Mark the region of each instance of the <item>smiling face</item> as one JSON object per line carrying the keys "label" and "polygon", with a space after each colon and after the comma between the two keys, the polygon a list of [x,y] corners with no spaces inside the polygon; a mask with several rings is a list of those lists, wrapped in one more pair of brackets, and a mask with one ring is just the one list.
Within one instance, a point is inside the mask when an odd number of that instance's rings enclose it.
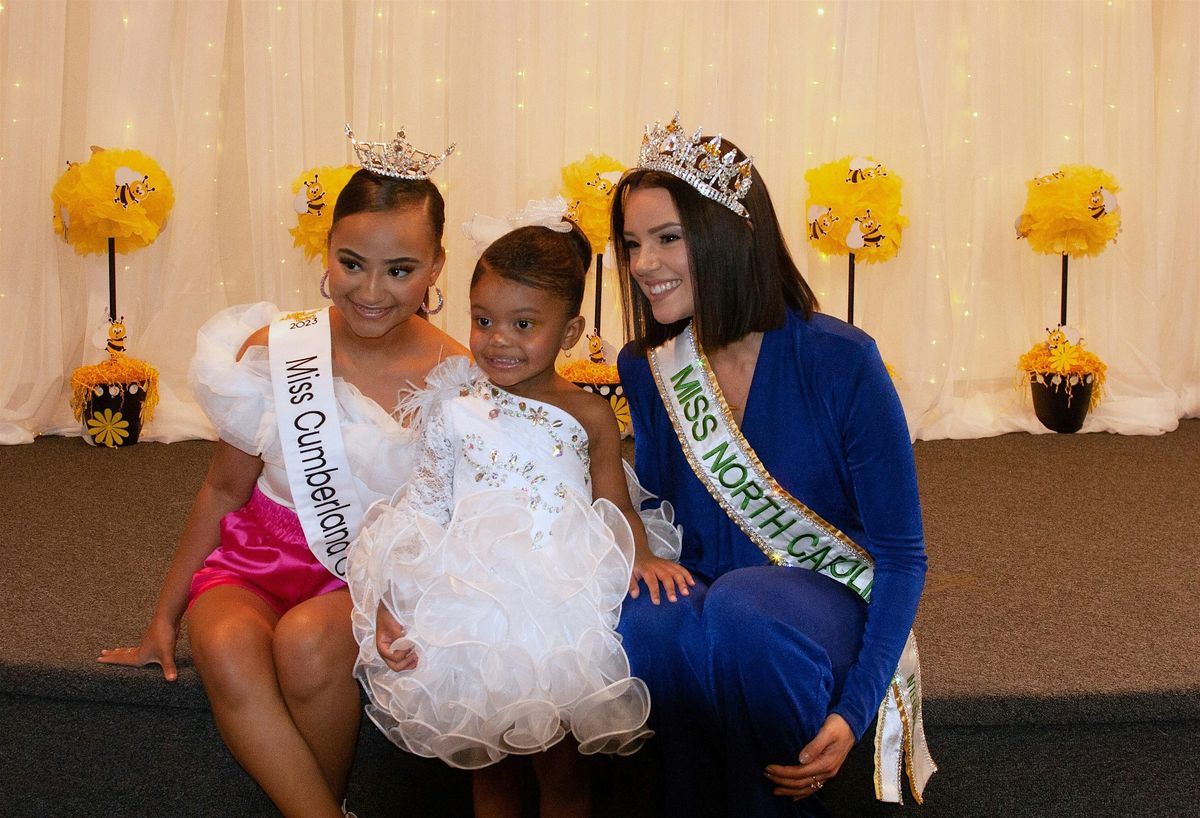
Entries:
{"label": "smiling face", "polygon": [[574,346],[583,331],[584,318],[572,314],[562,299],[547,291],[518,283],[486,269],[476,280],[470,291],[472,320],[470,338],[470,349],[479,367],[492,382],[515,395],[537,399],[547,392],[556,379],[554,364],[559,351]]}
{"label": "smiling face", "polygon": [[434,236],[423,207],[409,207],[396,210],[354,213],[339,220],[330,232],[328,290],[332,301],[352,332],[361,338],[372,339],[388,336],[412,316],[421,305],[427,290],[436,280],[444,261],[444,252]]}
{"label": "smiling face", "polygon": [[694,282],[690,267],[689,255],[682,229],[680,215],[671,195],[666,189],[657,186],[632,189],[625,204],[623,237],[629,256],[629,269],[633,280],[648,300],[654,319],[662,324],[668,324],[694,316]]}

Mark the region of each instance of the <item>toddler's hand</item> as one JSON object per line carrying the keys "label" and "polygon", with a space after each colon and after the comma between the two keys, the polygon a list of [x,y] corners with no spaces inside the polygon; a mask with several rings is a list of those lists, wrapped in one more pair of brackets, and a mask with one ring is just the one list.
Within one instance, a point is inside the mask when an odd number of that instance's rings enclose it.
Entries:
{"label": "toddler's hand", "polygon": [[395,618],[381,601],[377,608],[376,629],[376,637],[375,641],[378,652],[388,667],[397,672],[414,669],[417,665],[418,657],[413,643],[405,637],[405,629]]}
{"label": "toddler's hand", "polygon": [[635,559],[629,591],[631,597],[636,598],[640,595],[639,579],[644,581],[653,604],[658,606],[661,602],[660,593],[660,584],[669,602],[677,602],[677,593],[685,596],[689,595],[688,587],[696,584],[689,571],[678,563],[651,555],[641,559]]}

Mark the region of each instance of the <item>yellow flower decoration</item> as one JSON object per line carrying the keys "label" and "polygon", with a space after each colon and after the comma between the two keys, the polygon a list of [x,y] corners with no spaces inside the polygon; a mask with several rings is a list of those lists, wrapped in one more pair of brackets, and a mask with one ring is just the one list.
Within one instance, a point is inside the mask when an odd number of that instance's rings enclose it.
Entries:
{"label": "yellow flower decoration", "polygon": [[1037,177],[1026,182],[1028,193],[1024,209],[1017,222],[1017,237],[1027,239],[1032,249],[1039,253],[1075,256],[1091,256],[1102,252],[1110,241],[1115,241],[1121,225],[1121,214],[1116,194],[1120,189],[1112,175],[1095,167],[1080,165],[1065,165],[1057,170]]}
{"label": "yellow flower decoration", "polygon": [[848,156],[809,170],[804,174],[810,190],[806,201],[807,231],[809,242],[819,251],[828,255],[845,255],[853,253],[855,258],[868,262],[880,262],[892,258],[899,250],[903,230],[908,224],[908,219],[900,214],[902,181],[891,169],[869,156]]}
{"label": "yellow flower decoration", "polygon": [[1047,340],[1037,343],[1019,359],[1018,366],[1021,372],[1020,381],[1021,386],[1031,378],[1043,382],[1059,377],[1064,382],[1069,397],[1074,386],[1088,379],[1092,379],[1093,385],[1089,406],[1090,411],[1100,402],[1106,378],[1106,366],[1098,356],[1084,348],[1081,338],[1075,344],[1067,340],[1063,331],[1058,328],[1049,330]]}
{"label": "yellow flower decoration", "polygon": [[297,225],[288,231],[293,237],[295,247],[302,248],[306,261],[321,256],[322,266],[327,266],[328,238],[334,208],[338,197],[350,179],[359,168],[353,164],[338,167],[322,166],[308,170],[292,181],[293,208],[297,214]]}
{"label": "yellow flower decoration", "polygon": [[1079,363],[1080,357],[1080,350],[1073,344],[1064,342],[1050,350],[1050,363],[1052,370],[1060,374],[1069,372],[1071,368]]}
{"label": "yellow flower decoration", "polygon": [[101,412],[95,413],[88,421],[88,434],[97,442],[108,447],[113,448],[121,445],[128,436],[129,422],[123,418],[121,413],[106,408]]}
{"label": "yellow flower decoration", "polygon": [[107,253],[109,237],[113,238],[115,252],[128,253],[151,244],[162,230],[174,202],[174,193],[170,180],[156,161],[140,151],[94,148],[91,158],[86,163],[70,163],[52,190],[53,223],[56,234],[72,245],[78,254]]}
{"label": "yellow flower decoration", "polygon": [[561,172],[563,184],[561,192],[570,204],[568,214],[580,227],[589,240],[594,253],[602,254],[609,239],[611,198],[613,189],[624,171],[624,167],[615,159],[607,155],[596,156],[589,153],[584,159],[563,167]]}
{"label": "yellow flower decoration", "polygon": [[613,394],[610,398],[610,405],[616,418],[620,434],[624,436],[630,428],[631,422],[630,409],[627,399],[622,395]]}

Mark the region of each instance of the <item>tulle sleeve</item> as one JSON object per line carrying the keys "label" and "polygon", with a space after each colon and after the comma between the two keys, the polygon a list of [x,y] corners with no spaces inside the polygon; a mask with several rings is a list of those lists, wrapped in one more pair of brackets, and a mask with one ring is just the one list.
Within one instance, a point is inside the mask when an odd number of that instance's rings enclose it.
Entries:
{"label": "tulle sleeve", "polygon": [[660,558],[675,561],[679,561],[682,545],[682,527],[674,524],[674,509],[670,502],[664,501],[657,507],[643,508],[644,502],[658,498],[642,487],[633,468],[628,462],[622,461],[628,488],[633,506],[644,526],[651,551]]}
{"label": "tulle sleeve", "polygon": [[189,382],[195,397],[223,440],[248,454],[261,455],[275,441],[277,434],[268,354],[265,346],[250,347],[239,361],[237,355],[247,338],[279,315],[280,311],[273,304],[261,303],[231,307],[218,313],[201,327],[197,335],[197,348],[191,364]]}
{"label": "tulle sleeve", "polygon": [[471,388],[482,375],[466,356],[456,355],[445,359],[426,374],[425,388],[415,389],[401,395],[397,407],[396,414],[406,426],[418,434],[423,433],[423,427],[433,407],[463,393],[463,390]]}
{"label": "tulle sleeve", "polygon": [[450,433],[446,411],[446,403],[442,402],[428,408],[422,424],[423,428],[421,442],[412,478],[398,494],[394,503],[399,513],[419,513],[431,518],[441,525],[446,525],[450,519],[454,488],[453,484],[456,456],[456,449]]}

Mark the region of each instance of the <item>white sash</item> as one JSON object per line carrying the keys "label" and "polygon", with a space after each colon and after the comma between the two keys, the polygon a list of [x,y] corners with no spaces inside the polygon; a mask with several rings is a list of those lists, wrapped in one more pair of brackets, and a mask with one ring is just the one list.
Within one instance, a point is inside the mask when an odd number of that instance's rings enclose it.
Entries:
{"label": "white sash", "polygon": [[[690,325],[681,334],[648,353],[650,368],[690,466],[717,503],[773,564],[818,571],[843,585],[869,603],[873,581],[873,560],[866,551],[787,492],[771,477],[739,430]],[[907,773],[915,800],[920,804],[926,782],[937,769],[927,750],[922,718],[920,670],[915,635],[910,631],[895,674],[880,707],[877,720],[875,789],[878,800],[902,803],[901,769]]]}
{"label": "white sash", "polygon": [[269,326],[269,357],[278,429],[293,502],[313,555],[333,574],[345,580],[347,550],[361,527],[363,511],[345,451],[333,386],[329,308],[283,315]]}

